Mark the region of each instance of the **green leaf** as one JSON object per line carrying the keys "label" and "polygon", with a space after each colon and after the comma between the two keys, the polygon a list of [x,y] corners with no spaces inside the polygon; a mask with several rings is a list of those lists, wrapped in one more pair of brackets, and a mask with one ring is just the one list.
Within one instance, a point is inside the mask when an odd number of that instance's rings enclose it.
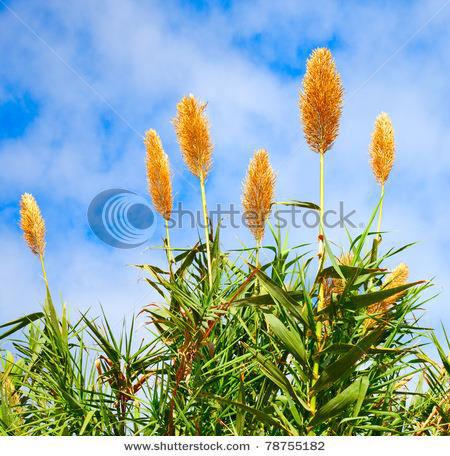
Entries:
{"label": "green leaf", "polygon": [[349,351],[327,367],[325,369],[313,387],[314,392],[318,392],[329,387],[331,385],[345,376],[365,354],[367,354],[371,345],[374,345],[383,332],[383,328],[377,328],[363,338],[349,350]]}
{"label": "green leaf", "polygon": [[[195,258],[195,257],[199,250],[200,245],[198,242],[187,254],[183,254],[184,261],[183,262],[175,273],[176,277],[181,277],[184,273],[190,266]],[[179,261],[177,260],[181,255],[180,256],[175,258],[175,262]]]}
{"label": "green leaf", "polygon": [[310,425],[314,426],[322,422],[338,415],[349,407],[354,402],[358,401],[358,403],[364,399],[369,383],[368,377],[361,377],[356,380],[348,387],[332,399],[319,409],[311,420]]}
{"label": "green leaf", "polygon": [[224,404],[234,406],[240,408],[245,411],[253,415],[257,418],[262,422],[270,426],[275,426],[275,427],[284,431],[288,431],[280,423],[275,420],[269,415],[261,411],[248,406],[245,404],[241,403],[225,398],[214,395],[207,393],[200,393],[200,396],[210,398]]}
{"label": "green leaf", "polygon": [[290,200],[288,201],[283,201],[273,202],[272,205],[282,205],[287,206],[300,207],[308,209],[320,211],[320,207],[319,206],[315,204],[310,202],[306,202],[295,200]]}
{"label": "green leaf", "polygon": [[384,426],[376,425],[359,425],[361,426],[356,426],[356,429],[359,429],[370,430],[385,433],[388,435],[393,433],[395,434],[396,433],[395,429]]}
{"label": "green leaf", "polygon": [[6,323],[0,324],[0,328],[3,328],[19,324],[23,322],[24,320],[27,321],[27,324],[38,319],[43,317],[45,315],[41,312],[37,312],[19,318]]}
{"label": "green leaf", "polygon": [[85,430],[95,413],[95,410],[90,410],[86,415],[82,426],[78,435],[83,435]]}
{"label": "green leaf", "polygon": [[[244,434],[245,426],[245,411],[240,407],[238,407],[238,410],[236,414],[236,432],[239,436]],[[244,384],[242,376],[240,376],[239,381],[239,393],[238,397],[239,399],[239,403],[243,404],[245,400],[245,391]]]}
{"label": "green leaf", "polygon": [[83,320],[90,330],[93,337],[104,352],[107,357],[114,363],[117,364],[119,361],[119,355],[113,346],[109,342],[106,338],[100,331],[96,325],[92,322],[85,316],[83,314]]}
{"label": "green leaf", "polygon": [[145,270],[151,273],[152,275],[156,276],[159,274],[166,275],[169,273],[168,272],[163,270],[157,266],[152,265],[148,264],[134,264],[133,266],[137,268]]}
{"label": "green leaf", "polygon": [[[379,274],[384,273],[387,269],[371,268],[363,268],[343,265],[339,265],[340,270],[342,274],[346,280],[356,275],[356,277],[371,274]],[[322,270],[319,275],[320,278],[342,278],[333,266],[331,266]]]}
{"label": "green leaf", "polygon": [[[249,305],[262,306],[273,305],[277,303],[270,294],[261,294],[263,295],[251,296],[233,301],[233,306],[242,306]],[[303,298],[304,294],[302,291],[289,291],[285,293],[293,300],[299,300]]]}
{"label": "green leaf", "polygon": [[[282,341],[285,346],[294,357],[304,366],[308,366],[307,355],[304,345],[301,339],[299,334],[287,328],[275,315],[271,314],[266,314],[265,317],[268,325],[275,335],[278,338]],[[307,380],[305,375],[302,371],[300,375],[301,375],[306,382]]]}
{"label": "green leaf", "polygon": [[253,349],[243,342],[242,345],[248,350],[249,350],[259,363],[261,368],[267,377],[284,391],[290,394],[295,396],[290,383],[286,376],[281,372],[281,370],[257,351]]}
{"label": "green leaf", "polygon": [[372,304],[380,302],[396,294],[404,291],[410,288],[426,282],[427,281],[418,281],[399,286],[370,293],[363,294],[359,295],[349,296],[348,297],[350,304],[346,303],[345,306],[355,310],[363,308],[368,306]]}
{"label": "green leaf", "polygon": [[443,348],[439,342],[435,334],[433,333],[431,334],[433,342],[435,345],[442,362],[444,367],[449,375],[450,375],[450,361],[449,363],[450,356],[445,353]]}
{"label": "green leaf", "polygon": [[287,394],[288,394],[293,398],[295,402],[300,403],[306,410],[310,410],[308,406],[302,399],[300,399],[297,395],[293,389],[291,384],[289,380],[281,370],[270,361],[262,355],[257,351],[253,349],[243,342],[241,343],[245,348],[251,352],[259,364],[263,372],[267,377]]}
{"label": "green leaf", "polygon": [[[375,218],[379,210],[379,208],[382,203],[383,197],[381,197],[377,205],[373,211],[371,215],[368,223],[362,234],[355,239],[352,243],[350,249],[354,254],[354,262],[358,260],[366,240],[369,234],[370,229]],[[355,247],[356,241],[357,243]]]}
{"label": "green leaf", "polygon": [[361,380],[360,385],[360,386],[358,394],[358,398],[353,411],[353,417],[354,417],[358,416],[367,393],[370,383],[369,376],[365,376],[359,379]]}
{"label": "green leaf", "polygon": [[[346,279],[342,271],[341,264],[340,266],[336,260],[336,257],[331,249],[331,248],[325,235],[323,235],[324,246],[327,256],[332,264],[332,268],[335,270],[338,275],[338,278]],[[325,257],[322,257],[322,261],[320,263],[320,268],[324,267],[323,266],[323,262]],[[320,271],[319,271],[316,278],[316,283],[318,280],[320,275]],[[323,227],[322,225],[322,229],[323,231]]]}
{"label": "green leaf", "polygon": [[281,306],[285,308],[291,312],[295,316],[301,320],[306,327],[309,327],[309,323],[301,311],[303,309],[300,309],[298,303],[293,300],[289,293],[279,286],[265,274],[261,271],[257,271],[256,274],[262,286],[268,294],[270,294],[275,301]]}
{"label": "green leaf", "polygon": [[5,338],[23,328],[34,321],[38,320],[44,316],[44,312],[35,312],[37,313],[30,314],[15,320],[0,325],[0,328],[5,328],[10,326],[14,326],[13,327],[0,335],[0,340]]}
{"label": "green leaf", "polygon": [[61,338],[61,333],[60,324],[56,310],[54,306],[49,287],[46,281],[46,297],[43,308],[44,312],[47,322],[52,330],[53,334],[53,339],[58,345],[61,350],[64,350],[63,340]]}
{"label": "green leaf", "polygon": [[[346,353],[350,350],[356,346],[352,344],[339,343],[331,345],[325,349],[317,353],[314,357],[317,358],[327,353]],[[396,348],[376,347],[372,347],[368,349],[368,353],[373,354],[371,353],[386,354],[400,354],[405,353],[409,351],[413,351],[413,348]]]}

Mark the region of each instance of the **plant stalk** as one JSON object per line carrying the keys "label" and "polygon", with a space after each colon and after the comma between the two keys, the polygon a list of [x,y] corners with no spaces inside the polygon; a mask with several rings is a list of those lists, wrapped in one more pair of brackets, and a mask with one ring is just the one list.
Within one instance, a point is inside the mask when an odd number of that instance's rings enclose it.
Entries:
{"label": "plant stalk", "polygon": [[48,283],[46,271],[45,269],[44,258],[42,254],[40,254],[39,257],[41,265],[42,272],[44,280],[45,283],[48,288]]}
{"label": "plant stalk", "polygon": [[379,243],[381,240],[381,233],[380,235],[382,218],[383,211],[384,191],[384,182],[381,186],[381,199],[379,211],[378,216],[377,230],[378,234],[377,238]]}
{"label": "plant stalk", "polygon": [[[257,239],[256,246],[255,261],[255,265],[257,269],[260,269],[260,255],[261,241]],[[258,295],[260,294],[261,288],[259,279],[256,276],[255,283],[255,294]]]}
{"label": "plant stalk", "polygon": [[203,215],[204,223],[205,239],[207,255],[207,265],[208,271],[209,283],[210,289],[212,286],[212,275],[211,258],[209,238],[209,224],[207,206],[206,200],[205,183],[204,174],[203,171],[200,175],[200,180],[201,194]]}
{"label": "plant stalk", "polygon": [[174,262],[173,253],[171,249],[170,235],[168,221],[167,219],[163,219],[165,220],[166,240],[166,252],[168,260],[170,273],[172,276],[172,265]]}
{"label": "plant stalk", "polygon": [[324,242],[324,225],[323,227],[324,219],[324,159],[325,153],[320,153],[320,215],[319,219],[320,223],[319,228],[319,253],[321,265],[323,265],[325,259]]}
{"label": "plant stalk", "polygon": [[255,259],[256,267],[259,268],[260,266],[260,253],[261,241],[257,241],[256,246],[256,250]]}
{"label": "plant stalk", "polygon": [[[324,221],[324,157],[325,153],[321,151],[320,156],[320,202],[319,225],[319,274],[323,266],[325,260],[324,239],[324,229],[323,225]],[[324,290],[322,285],[319,281],[319,298],[317,310],[320,311],[324,306],[325,297],[324,294]],[[316,325],[317,350],[319,352],[322,333],[322,323],[317,320]],[[313,366],[313,382],[315,383],[319,376],[319,359],[315,359]],[[312,414],[315,414],[317,406],[317,401],[315,393],[311,398],[310,405]]]}

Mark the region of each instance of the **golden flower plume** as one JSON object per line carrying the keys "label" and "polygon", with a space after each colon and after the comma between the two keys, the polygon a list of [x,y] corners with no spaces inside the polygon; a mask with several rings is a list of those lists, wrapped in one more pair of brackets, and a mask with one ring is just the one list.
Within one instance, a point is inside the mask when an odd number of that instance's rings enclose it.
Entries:
{"label": "golden flower plume", "polygon": [[394,132],[391,120],[387,114],[383,112],[376,119],[369,150],[371,159],[371,166],[376,179],[382,186],[387,180],[393,165],[395,157],[395,151]]}
{"label": "golden flower plume", "polygon": [[[344,279],[340,278],[335,278],[331,280],[331,284],[332,292],[339,294],[342,294],[345,288],[346,282]],[[344,253],[338,258],[340,265],[347,266],[351,266],[353,261],[354,256],[351,252],[347,252],[345,253]]]}
{"label": "golden flower plume", "polygon": [[[387,283],[384,289],[390,289],[398,287],[406,284],[408,279],[409,274],[409,270],[408,266],[404,263],[400,263],[389,275],[387,279]],[[404,292],[400,292],[384,300],[383,302],[386,308],[390,307],[392,305],[397,301],[406,293]]]}
{"label": "golden flower plume", "polygon": [[39,255],[43,255],[45,250],[45,223],[38,205],[34,197],[28,193],[22,195],[20,203],[20,224],[23,231],[25,241],[33,253]]}
{"label": "golden flower plume", "polygon": [[311,149],[318,153],[324,153],[331,148],[339,132],[339,123],[342,111],[343,101],[343,88],[340,76],[336,69],[333,57],[329,49],[325,48],[318,48],[313,51],[307,62],[305,75],[303,79],[303,86],[300,96],[300,113],[306,140]]}
{"label": "golden flower plume", "polygon": [[[383,289],[385,290],[395,288],[406,284],[408,280],[409,272],[408,266],[404,263],[400,263],[389,275],[386,280],[386,283]],[[368,314],[384,314],[404,295],[406,291],[404,291],[395,294],[389,297],[378,303],[373,304],[368,307]],[[376,321],[372,319],[366,319],[365,324],[366,328],[372,326]]]}
{"label": "golden flower plume", "polygon": [[182,98],[177,107],[177,114],[173,121],[178,140],[183,156],[185,162],[191,172],[199,178],[202,174],[205,178],[212,165],[212,154],[213,146],[210,137],[208,120],[205,115],[206,103],[199,103],[192,95]]}
{"label": "golden flower plume", "polygon": [[173,203],[171,177],[168,155],[164,152],[160,138],[155,130],[150,130],[145,133],[144,143],[146,147],[146,157],[147,179],[149,191],[155,208],[167,221],[170,217],[172,211]]}
{"label": "golden flower plume", "polygon": [[254,236],[257,242],[261,241],[264,235],[266,221],[270,213],[274,196],[275,182],[275,174],[270,164],[268,152],[264,149],[258,149],[255,153],[249,164],[247,175],[243,183],[242,203],[244,210],[244,215],[247,225]]}

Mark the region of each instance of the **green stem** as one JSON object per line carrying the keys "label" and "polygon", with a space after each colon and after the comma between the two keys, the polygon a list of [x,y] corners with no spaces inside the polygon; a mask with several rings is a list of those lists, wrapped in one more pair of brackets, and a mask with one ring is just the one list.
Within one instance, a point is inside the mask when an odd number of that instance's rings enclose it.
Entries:
{"label": "green stem", "polygon": [[[44,258],[43,254],[39,254],[40,261],[44,280],[46,289],[46,298],[44,302],[44,311],[55,334],[59,336],[61,335],[60,330],[60,324],[52,299],[49,287],[45,266],[44,262]],[[59,344],[62,340],[57,338]],[[62,348],[61,344],[58,348]]]}
{"label": "green stem", "polygon": [[381,186],[381,199],[379,211],[378,216],[377,230],[378,234],[378,240],[380,243],[381,239],[381,235],[380,233],[381,229],[382,215],[383,211],[384,191],[384,182]]}
{"label": "green stem", "polygon": [[324,242],[324,225],[323,227],[324,219],[324,159],[325,153],[321,153],[320,156],[320,215],[319,238],[319,253],[320,257],[321,265],[323,265],[325,259]]}
{"label": "green stem", "polygon": [[[260,253],[261,241],[259,240],[257,240],[256,246],[255,261],[256,265],[255,263],[256,268],[260,269]],[[255,294],[258,295],[260,294],[261,287],[260,286],[260,282],[257,276],[255,279]]]}
{"label": "green stem", "polygon": [[172,276],[172,265],[174,262],[173,253],[171,249],[170,234],[169,230],[168,221],[167,219],[163,219],[165,220],[166,240],[166,252],[168,260],[170,273]]}
{"label": "green stem", "polygon": [[200,180],[201,194],[203,214],[204,223],[205,239],[207,255],[207,263],[209,282],[210,287],[212,287],[212,275],[211,258],[209,238],[209,225],[207,207],[206,201],[205,184],[204,174],[203,171],[200,175]]}
{"label": "green stem", "polygon": [[[373,263],[377,260],[378,252],[378,248],[381,241],[381,236],[380,232],[381,230],[382,214],[383,210],[384,192],[384,182],[381,186],[381,194],[378,213],[377,230],[377,236],[373,240],[371,256],[371,263]],[[372,287],[374,282],[374,278],[372,276],[367,283],[367,290],[370,290]]]}
{"label": "green stem", "polygon": [[255,256],[256,267],[259,268],[260,266],[260,253],[261,241],[257,241],[256,246],[256,258]]}
{"label": "green stem", "polygon": [[[323,228],[324,217],[324,153],[320,153],[320,196],[319,239],[319,273],[323,266],[325,260],[324,241],[324,226]],[[322,323],[317,320],[316,325],[317,352],[318,350],[319,352],[322,333]],[[319,311],[323,308],[325,299],[323,287],[319,281],[319,298],[317,310]],[[319,360],[318,358],[314,361],[313,368],[313,382],[315,383],[319,376]],[[315,414],[317,406],[317,401],[315,393],[311,398],[310,405],[312,414]]]}
{"label": "green stem", "polygon": [[48,289],[48,283],[47,276],[45,268],[44,259],[43,254],[39,254],[39,257],[44,280],[47,287]]}

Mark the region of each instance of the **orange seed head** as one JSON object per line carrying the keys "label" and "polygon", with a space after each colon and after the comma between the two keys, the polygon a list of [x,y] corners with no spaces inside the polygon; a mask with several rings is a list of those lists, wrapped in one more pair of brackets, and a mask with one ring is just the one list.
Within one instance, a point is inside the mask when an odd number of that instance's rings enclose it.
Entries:
{"label": "orange seed head", "polygon": [[206,177],[212,165],[212,154],[213,146],[210,137],[208,120],[205,115],[206,103],[200,103],[191,95],[182,98],[177,107],[177,114],[173,121],[177,137],[185,163],[189,169],[194,175]]}
{"label": "orange seed head", "polygon": [[168,220],[171,215],[173,204],[171,176],[168,155],[164,152],[160,138],[155,130],[148,130],[145,135],[144,143],[146,147],[146,157],[147,179],[148,187],[155,209],[160,213],[162,217]]}
{"label": "orange seed head", "polygon": [[303,81],[303,86],[300,95],[300,110],[304,133],[307,142],[311,149],[318,153],[324,153],[331,148],[338,135],[343,103],[343,88],[340,76],[336,69],[333,57],[329,49],[325,48],[318,48],[313,51],[307,62],[306,71]]}
{"label": "orange seed head", "polygon": [[30,249],[34,254],[42,256],[45,250],[45,222],[43,218],[39,207],[34,197],[28,193],[24,193],[21,198],[20,205],[20,225],[26,242]]}
{"label": "orange seed head", "polygon": [[371,166],[376,179],[382,186],[387,180],[393,166],[395,157],[395,149],[394,132],[391,120],[386,113],[381,113],[376,119],[369,151],[370,152]]}
{"label": "orange seed head", "polygon": [[[407,284],[409,273],[409,267],[404,263],[400,263],[387,277],[384,289],[391,289]],[[368,307],[368,314],[380,314],[376,316],[379,318],[389,310],[405,293],[405,290],[387,298],[380,302],[373,304]],[[364,321],[366,329],[371,326],[376,322],[372,319],[368,319]]]}
{"label": "orange seed head", "polygon": [[265,228],[265,224],[270,213],[273,201],[275,188],[275,174],[270,164],[268,152],[264,149],[258,149],[255,153],[249,164],[247,175],[243,183],[242,203],[244,210],[244,215],[247,225],[254,236],[257,242],[261,242],[264,235]]}

